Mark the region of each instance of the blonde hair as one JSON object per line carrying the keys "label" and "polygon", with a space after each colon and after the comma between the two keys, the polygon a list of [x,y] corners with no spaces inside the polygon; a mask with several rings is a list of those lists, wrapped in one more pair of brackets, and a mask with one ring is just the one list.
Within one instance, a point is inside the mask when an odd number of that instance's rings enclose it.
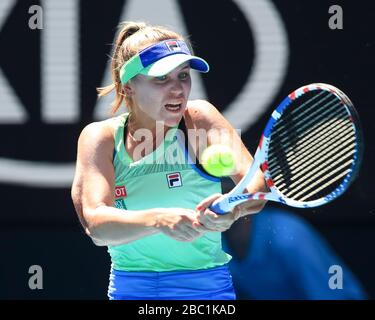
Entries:
{"label": "blonde hair", "polygon": [[137,54],[144,48],[151,44],[170,39],[177,39],[186,41],[183,37],[175,32],[168,29],[166,27],[149,25],[143,22],[125,22],[120,24],[119,28],[121,28],[117,36],[112,56],[111,69],[113,83],[105,87],[97,88],[99,98],[100,97],[105,96],[115,89],[115,99],[111,105],[111,110],[112,114],[116,113],[125,99],[126,106],[131,110],[132,106],[131,98],[126,95],[120,80],[120,70],[124,63]]}

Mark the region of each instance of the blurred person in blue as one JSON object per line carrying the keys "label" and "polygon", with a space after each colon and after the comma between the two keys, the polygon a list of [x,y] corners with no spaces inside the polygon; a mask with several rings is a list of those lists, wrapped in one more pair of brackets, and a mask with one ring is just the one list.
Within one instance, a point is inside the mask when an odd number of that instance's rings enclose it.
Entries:
{"label": "blurred person in blue", "polygon": [[[317,231],[309,224],[301,218],[285,210],[276,209],[268,206],[259,213],[243,218],[234,224],[231,229],[225,232],[223,238],[224,250],[233,256],[230,266],[234,284],[239,299],[287,300],[291,299],[312,300],[328,300],[367,299],[366,294],[360,283],[354,274]],[[336,274],[328,271],[332,265],[340,266],[342,270],[342,288],[331,289],[329,284],[330,278]]]}

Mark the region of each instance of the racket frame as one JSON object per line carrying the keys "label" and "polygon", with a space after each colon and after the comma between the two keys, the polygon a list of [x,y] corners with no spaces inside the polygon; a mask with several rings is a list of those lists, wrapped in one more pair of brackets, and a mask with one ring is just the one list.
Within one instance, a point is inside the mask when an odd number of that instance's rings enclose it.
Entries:
{"label": "racket frame", "polygon": [[[267,200],[279,202],[293,207],[304,208],[310,208],[323,205],[335,199],[344,193],[355,178],[358,173],[363,154],[363,139],[360,127],[359,117],[351,101],[342,91],[331,85],[323,83],[313,83],[299,88],[287,96],[278,106],[273,112],[267,123],[259,142],[253,161],[247,173],[241,180],[232,190],[215,201],[210,208],[210,209],[218,214],[226,214],[234,207],[239,204],[251,200]],[[310,201],[298,201],[285,197],[277,188],[273,182],[271,174],[268,168],[268,152],[271,134],[274,126],[283,113],[292,102],[303,94],[316,90],[324,90],[333,93],[339,100],[343,102],[347,112],[351,115],[351,120],[355,123],[354,127],[357,144],[354,156],[354,160],[349,172],[339,186],[329,194],[322,198]],[[250,182],[259,168],[262,170],[269,192],[242,193]]]}

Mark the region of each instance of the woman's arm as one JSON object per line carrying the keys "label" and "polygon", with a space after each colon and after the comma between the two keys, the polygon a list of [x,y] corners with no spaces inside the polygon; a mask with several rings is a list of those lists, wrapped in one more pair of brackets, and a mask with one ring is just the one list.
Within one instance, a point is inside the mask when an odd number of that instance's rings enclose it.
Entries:
{"label": "woman's arm", "polygon": [[155,233],[162,232],[179,241],[190,241],[202,233],[193,228],[193,222],[196,222],[196,214],[193,210],[154,208],[156,209],[131,211],[114,208],[114,194],[115,176],[112,161],[114,142],[112,128],[103,122],[89,124],[81,133],[78,144],[76,171],[71,193],[75,208],[86,233],[90,236],[96,245],[117,245],[127,243]]}
{"label": "woman's arm", "polygon": [[[195,141],[197,158],[199,158],[205,147],[217,143],[224,144],[230,147],[233,151],[237,160],[236,166],[236,170],[230,177],[236,185],[237,185],[242,178],[246,173],[252,162],[253,158],[243,143],[239,135],[233,127],[214,106],[206,101],[200,100],[190,101],[185,117],[188,128],[193,128],[197,131],[202,130],[207,132],[207,140],[199,138]],[[265,200],[255,200],[246,202],[235,207],[233,211],[236,219],[245,215],[258,212],[263,208],[266,202]],[[267,189],[262,171],[259,169],[255,176],[246,188],[245,193],[251,193],[260,191],[265,192]]]}
{"label": "woman's arm", "polygon": [[86,232],[93,240],[96,245],[112,245],[130,242],[147,235],[156,233],[155,223],[155,213],[148,211],[141,212],[137,214],[128,210],[125,215],[124,211],[113,207],[114,201],[114,184],[115,180],[114,169],[112,162],[112,158],[114,147],[113,133],[110,127],[103,122],[93,123],[84,128],[78,140],[77,162],[75,175],[71,193],[74,205],[80,220]]}

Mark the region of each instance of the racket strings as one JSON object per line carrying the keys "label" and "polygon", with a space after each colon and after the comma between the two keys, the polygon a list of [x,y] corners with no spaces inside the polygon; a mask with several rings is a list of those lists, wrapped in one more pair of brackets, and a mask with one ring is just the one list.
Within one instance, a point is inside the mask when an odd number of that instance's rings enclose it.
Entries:
{"label": "racket strings", "polygon": [[[291,172],[288,180],[293,181],[293,183],[285,183],[286,179],[284,178],[274,181],[275,184],[282,193],[289,197],[294,197],[298,196],[297,191],[306,186],[307,187],[301,191],[305,192],[314,186],[310,182],[331,174],[332,170],[328,171],[341,163],[345,163],[348,168],[353,163],[353,158],[354,151],[352,142],[347,147],[339,152],[337,152],[338,148],[334,149],[328,154],[314,162],[308,166],[301,170],[297,166],[297,170],[295,172]],[[350,162],[345,162],[346,159]]]}
{"label": "racket strings", "polygon": [[[319,180],[311,179],[309,181],[310,183],[309,187],[302,190],[298,193],[293,195],[293,198],[298,198],[299,201],[305,201],[311,197],[317,194],[326,187],[331,186],[335,182],[344,177],[349,173],[349,168],[353,161],[351,160],[328,172],[328,174],[323,176]],[[308,194],[307,191],[311,191]],[[343,171],[341,170],[346,169]],[[341,161],[338,162],[341,163]]]}
{"label": "racket strings", "polygon": [[[333,119],[336,117],[345,117],[347,113],[341,108],[337,108],[339,103],[332,105],[332,102],[338,99],[334,96],[335,99],[327,103],[320,105],[320,107],[314,109],[310,115],[304,118],[300,118],[301,112],[294,118],[290,117],[294,110],[300,110],[299,106],[292,110],[284,114],[275,125],[275,127],[272,133],[272,140],[274,143],[270,145],[270,151],[274,148],[278,148],[278,150],[287,150],[286,142],[294,148],[296,141],[301,139],[301,133],[304,133],[304,140],[309,138],[309,134],[312,130],[311,134],[315,134],[314,129],[322,125],[323,120],[326,125],[329,125],[329,120]],[[328,95],[313,105],[315,107],[320,103],[325,101],[329,95]],[[310,99],[305,103],[302,104],[306,106],[308,102],[312,101],[314,99]],[[287,123],[285,119],[290,119]],[[314,116],[316,118],[310,118]]]}
{"label": "racket strings", "polygon": [[[312,170],[315,163],[318,161],[320,162],[325,161],[324,164],[329,166],[329,161],[334,161],[337,157],[342,156],[346,156],[343,154],[343,150],[337,153],[338,147],[331,149],[331,152],[327,153],[324,156],[324,151],[319,153],[308,163],[303,163],[301,160],[301,163],[296,163],[296,167],[291,169],[288,173],[291,177],[290,176],[291,181],[296,180],[296,183],[299,183],[299,180],[297,180],[301,175],[305,175],[300,179],[305,179],[309,176],[316,173],[315,172],[316,169]],[[283,173],[278,170],[279,174],[272,180],[277,183],[282,179],[284,179]],[[354,137],[349,141],[342,146],[349,146],[350,149],[352,149],[352,144],[355,139]],[[287,187],[291,188],[295,186],[292,184]],[[344,150],[351,153],[351,151],[345,148]],[[274,175],[274,170],[270,172]],[[317,167],[318,168],[322,168],[322,165]],[[283,187],[282,183],[279,187]]]}
{"label": "racket strings", "polygon": [[[288,122],[291,116],[292,117],[299,118],[300,112],[301,110],[304,114],[305,113],[312,109],[317,104],[310,104],[313,102],[318,99],[323,95],[327,93],[326,91],[322,91],[317,94],[315,94],[312,98],[306,99],[306,96],[302,96],[291,102],[291,105],[296,104],[297,99],[298,100],[301,99],[305,99],[306,101],[302,103],[300,103],[295,107],[288,108],[286,112],[284,113],[282,118],[280,119],[279,120],[278,124],[282,124],[284,122]],[[322,97],[322,99],[318,100],[318,104],[319,103],[323,102],[330,97],[332,96],[328,94],[326,97]]]}
{"label": "racket strings", "polygon": [[[300,164],[301,159],[307,164],[315,159],[317,153],[329,151],[331,148],[336,147],[334,143],[327,145],[329,141],[333,139],[337,140],[336,143],[343,143],[348,142],[348,138],[352,135],[354,136],[354,132],[351,128],[347,126],[347,122],[342,121],[341,123],[337,123],[337,127],[336,128],[336,123],[332,123],[330,130],[322,132],[319,136],[315,136],[310,139],[303,145],[297,144],[295,149],[290,151],[287,155],[288,163],[283,163],[275,161],[276,156],[270,161],[269,166],[273,168],[272,172],[275,176],[275,179],[277,179],[277,173],[281,171],[285,171],[286,167],[289,170],[293,169],[295,163]],[[340,130],[334,130],[338,127]]]}
{"label": "racket strings", "polygon": [[311,201],[325,196],[336,190],[351,170],[356,154],[356,132],[347,108],[336,95],[329,92],[325,94],[323,92],[314,93],[312,98],[308,92],[295,108],[291,107],[277,122],[270,138],[268,161],[269,172],[276,188],[287,197],[299,201]]}
{"label": "racket strings", "polygon": [[[312,142],[316,144],[320,141],[316,139],[318,131],[322,137],[332,133],[337,128],[341,131],[343,126],[342,125],[343,121],[347,120],[347,116],[345,111],[341,110],[329,117],[327,117],[327,122],[322,124],[321,123],[316,125],[306,132],[305,136],[301,139],[297,133],[291,133],[289,138],[287,137],[281,140],[277,140],[277,137],[273,136],[271,137],[278,143],[273,143],[270,147],[270,151],[276,154],[278,153],[280,149],[284,149],[284,152],[288,153],[291,152],[295,152],[295,147],[302,148],[306,146],[304,145]],[[270,162],[275,161],[275,159],[271,159]]]}
{"label": "racket strings", "polygon": [[[301,120],[309,120],[312,116],[317,115],[317,111],[313,109],[326,100],[330,97],[329,95],[323,96],[319,101],[318,97],[322,96],[324,92],[320,92],[320,93],[312,97],[313,98],[306,99],[307,94],[297,100],[299,101],[304,99],[306,100],[306,101],[296,106],[295,99],[287,110],[279,120],[273,131],[273,135],[274,139],[276,139],[285,136],[284,138],[293,136],[294,134],[296,135],[304,129],[305,129],[308,123],[304,125],[300,123],[296,120],[301,119],[301,113],[305,114],[310,111],[314,112]],[[277,154],[277,160],[281,162],[286,162],[286,158],[285,151],[288,150],[284,148],[279,150]],[[329,106],[332,102],[327,103],[326,106]],[[283,126],[283,122],[288,124]],[[317,102],[310,104],[313,102],[317,100]],[[289,178],[285,175],[285,179]],[[285,119],[289,120],[287,123]],[[289,181],[286,182],[289,183]]]}
{"label": "racket strings", "polygon": [[[270,158],[268,165],[275,168],[279,167],[283,170],[285,169],[289,170],[289,167],[296,161],[303,157],[307,160],[315,154],[310,152],[313,148],[317,148],[317,144],[328,141],[327,139],[331,140],[336,134],[342,134],[343,121],[336,117],[341,116],[342,119],[345,113],[334,113],[334,119],[326,118],[330,120],[325,123],[320,123],[314,126],[311,130],[307,130],[307,132],[302,139],[298,136],[287,139],[282,143],[276,139],[273,140],[275,136],[272,133],[272,141],[277,143],[270,144],[270,150],[269,154],[273,154]],[[326,140],[322,141],[323,137]],[[290,134],[294,135],[296,134],[292,133]]]}
{"label": "racket strings", "polygon": [[[326,162],[325,163],[324,159],[317,164],[319,165],[309,166],[304,170],[298,170],[296,175],[292,174],[294,183],[287,186],[284,183],[278,184],[278,188],[284,193],[289,196],[294,194],[308,183],[320,176],[322,176],[336,165],[348,158],[351,164],[353,160],[352,157],[354,151],[351,144],[347,148],[336,154],[334,149],[326,158],[333,154],[335,155]],[[350,164],[345,162],[346,166]],[[289,189],[292,192],[288,193]]]}
{"label": "racket strings", "polygon": [[[298,199],[298,197],[309,191],[310,189],[314,190],[315,185],[327,179],[338,170],[344,169],[344,175],[346,175],[353,162],[353,155],[355,154],[353,139],[347,147],[340,151],[341,147],[337,147],[324,157],[317,159],[308,166],[304,168],[304,172],[309,172],[305,174],[302,173],[298,175],[300,168],[295,172],[289,172],[288,176],[279,181],[275,182],[275,186],[288,197],[289,197],[302,202],[302,198]],[[337,170],[330,171],[322,168],[326,168],[327,167],[333,168],[337,166]],[[314,194],[318,194],[321,189],[315,189]],[[344,160],[348,160],[344,164],[344,166],[339,166]],[[332,186],[332,188],[329,192],[333,191],[338,186]],[[312,181],[317,181],[314,185]],[[294,181],[294,183],[290,183],[290,181]],[[299,194],[295,192],[300,191]],[[330,182],[336,181],[335,179]],[[304,196],[303,199],[307,199]],[[326,190],[327,195],[328,190]]]}
{"label": "racket strings", "polygon": [[[341,102],[334,104],[335,100],[332,101],[319,107],[308,117],[297,120],[297,118],[289,119],[289,123],[275,124],[275,130],[272,134],[274,139],[278,139],[278,142],[290,141],[290,138],[294,137],[294,141],[299,139],[299,133],[308,131],[311,127],[311,131],[314,127],[314,124],[319,125],[323,121],[325,122],[331,119],[340,114],[347,116],[347,112],[341,108],[337,108],[340,106]],[[295,127],[297,130],[290,130],[291,127]]]}
{"label": "racket strings", "polygon": [[[325,92],[322,92],[298,106],[295,108],[291,105],[290,109],[287,110],[285,115],[281,118],[279,120],[276,124],[273,133],[277,134],[279,132],[283,129],[285,124],[289,124],[296,122],[300,119],[302,122],[306,122],[312,117],[319,113],[321,109],[315,108],[320,104],[327,100],[327,99],[332,98],[331,94],[328,94],[320,100],[315,103],[311,104],[310,103],[316,100],[320,96]],[[325,104],[324,107],[328,107],[335,101],[340,101],[335,95],[333,100]],[[307,117],[301,118],[304,116],[311,111],[313,111]],[[291,104],[296,103],[294,100]]]}

